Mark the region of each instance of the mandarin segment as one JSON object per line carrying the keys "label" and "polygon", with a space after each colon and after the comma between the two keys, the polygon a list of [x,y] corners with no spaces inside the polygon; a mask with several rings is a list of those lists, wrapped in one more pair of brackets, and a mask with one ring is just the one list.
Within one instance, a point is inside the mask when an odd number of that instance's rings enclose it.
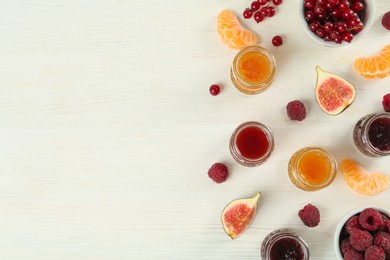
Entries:
{"label": "mandarin segment", "polygon": [[355,191],[365,195],[375,195],[387,189],[389,185],[389,178],[386,174],[378,172],[369,172],[364,169],[354,161],[350,159],[345,159],[340,163],[339,169],[344,179],[349,186]]}
{"label": "mandarin segment", "polygon": [[253,32],[243,27],[238,19],[237,15],[231,10],[226,9],[221,12],[218,16],[217,21],[217,30],[220,37],[224,44],[226,44],[229,48],[236,49],[242,49],[248,46],[257,45],[258,41],[257,35]]}
{"label": "mandarin segment", "polygon": [[390,44],[386,46],[376,55],[368,57],[361,57],[356,59],[354,63],[354,67],[357,71],[362,77],[371,79],[376,78],[382,79],[390,75]]}

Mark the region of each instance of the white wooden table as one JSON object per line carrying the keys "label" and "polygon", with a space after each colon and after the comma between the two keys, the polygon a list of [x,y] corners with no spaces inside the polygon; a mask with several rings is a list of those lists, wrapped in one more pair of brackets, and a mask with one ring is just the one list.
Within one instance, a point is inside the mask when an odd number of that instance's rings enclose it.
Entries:
{"label": "white wooden table", "polygon": [[[244,23],[261,37],[261,44],[274,53],[277,61],[278,71],[272,86],[264,93],[254,96],[246,96],[235,89],[229,79],[229,70],[236,51],[229,49],[221,43],[216,32],[216,17],[222,9],[229,8],[240,14],[252,1],[229,1],[53,0],[1,0],[0,6],[0,259],[260,259],[259,251],[262,240],[270,232],[279,228],[292,228],[309,243],[312,259],[334,259],[333,234],[339,219],[350,209],[367,205],[389,206],[390,191],[371,197],[360,195],[350,189],[339,174],[330,187],[311,193],[298,190],[290,181],[287,174],[287,161],[295,151],[306,146],[320,146],[331,151],[339,162],[348,157],[358,161],[368,169],[389,173],[390,158],[370,159],[361,155],[352,144],[352,130],[356,121],[365,114],[382,111],[382,96],[390,91],[390,77],[380,80],[366,80],[357,75],[351,66],[356,57],[372,55],[390,42],[390,33],[380,26],[381,15],[390,10],[389,0],[377,0],[374,23],[364,38],[348,46],[340,48],[326,48],[318,45],[305,35],[298,22],[296,1],[284,1],[274,17],[258,25],[252,19]],[[246,169],[234,162],[229,153],[228,141],[233,130],[241,123],[250,120],[260,121],[272,129],[276,142],[274,153],[264,165]],[[357,87],[357,97],[351,107],[338,116],[328,116],[320,110],[314,99],[315,65],[343,76]],[[252,195],[258,191],[263,193],[255,219],[245,234],[233,241],[224,233],[220,220],[222,209],[231,200]],[[308,202],[319,206],[322,216],[320,226],[310,229],[304,226],[296,215],[299,209]],[[307,118],[301,122],[289,121],[284,106],[293,99],[304,100],[308,110]],[[214,162],[224,162],[229,166],[231,175],[227,182],[217,185],[208,178],[207,171]],[[222,84],[223,89],[218,97],[211,96],[208,89],[212,83]],[[272,47],[271,38],[279,33],[286,40],[281,47]]]}

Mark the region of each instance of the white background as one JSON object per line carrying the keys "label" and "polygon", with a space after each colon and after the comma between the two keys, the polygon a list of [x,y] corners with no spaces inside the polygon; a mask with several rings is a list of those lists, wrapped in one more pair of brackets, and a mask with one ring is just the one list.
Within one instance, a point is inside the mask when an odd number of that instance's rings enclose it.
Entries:
{"label": "white background", "polygon": [[[390,7],[388,0],[377,0],[373,25],[362,39],[343,48],[329,48],[318,45],[307,36],[299,25],[297,0],[286,1],[278,8],[275,16],[259,24],[247,19],[244,23],[259,35],[262,44],[276,56],[278,72],[272,85],[265,93],[249,97],[237,91],[229,81],[229,69],[236,52],[223,45],[216,32],[216,18],[221,9],[230,8],[240,14],[252,1],[220,0],[213,1],[101,0],[1,0],[0,5],[0,259],[260,259],[259,251],[262,240],[270,232],[279,228],[292,228],[309,243],[312,259],[334,259],[333,234],[339,219],[351,209],[362,206],[375,205],[389,208],[390,191],[371,197],[361,195],[350,189],[339,174],[331,186],[318,192],[303,192],[292,185],[287,174],[287,162],[294,151],[307,146],[319,146],[329,150],[338,162],[347,157],[356,160],[369,170],[389,173],[390,158],[370,159],[363,156],[354,148],[351,131],[358,119],[369,113],[382,111],[382,96],[390,91],[390,77],[380,80],[362,79],[354,70],[352,64],[357,57],[373,55],[390,41],[390,32],[381,27],[380,18]],[[234,162],[229,153],[228,141],[233,130],[241,123],[250,120],[260,121],[272,129],[276,143],[274,153],[264,165],[246,169]],[[330,116],[321,111],[314,99],[316,65],[342,76],[356,86],[357,94],[355,102],[342,115]],[[254,222],[244,235],[233,241],[223,231],[219,217],[225,205],[233,199],[252,196],[257,190],[263,193]],[[296,214],[307,202],[317,205],[322,213],[320,226],[311,229],[304,226]],[[303,122],[290,121],[286,115],[285,105],[296,98],[304,101],[307,108],[307,117]],[[225,162],[229,167],[231,174],[227,182],[217,185],[208,178],[207,171],[214,162]],[[219,96],[212,97],[207,90],[213,82],[224,86]],[[282,35],[285,42],[281,47],[272,47],[271,40],[274,35]]]}

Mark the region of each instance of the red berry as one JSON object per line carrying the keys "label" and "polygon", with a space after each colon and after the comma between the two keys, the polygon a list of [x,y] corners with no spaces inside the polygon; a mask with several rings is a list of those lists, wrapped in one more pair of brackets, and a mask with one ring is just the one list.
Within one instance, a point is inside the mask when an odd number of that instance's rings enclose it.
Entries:
{"label": "red berry", "polygon": [[338,4],[338,8],[342,10],[345,10],[349,8],[349,2],[341,2]]}
{"label": "red berry", "polygon": [[269,11],[268,7],[262,7],[260,10],[260,12],[263,17],[267,17],[269,15]]}
{"label": "red berry", "polygon": [[272,44],[277,47],[278,46],[282,45],[283,43],[283,38],[280,36],[274,36],[272,39]]}
{"label": "red berry", "polygon": [[385,260],[386,258],[386,256],[382,248],[379,247],[375,245],[372,245],[368,247],[365,252],[365,260]]}
{"label": "red berry", "polygon": [[314,11],[308,10],[310,11],[306,11],[305,14],[305,18],[308,22],[313,21],[314,21],[316,17],[316,13],[315,15]]}
{"label": "red berry", "polygon": [[355,12],[359,12],[363,10],[364,8],[364,4],[361,2],[354,2],[351,7],[351,9]]}
{"label": "red berry", "polygon": [[348,32],[344,32],[342,35],[342,40],[349,43],[353,40],[353,34],[351,32],[347,31]]}
{"label": "red berry", "polygon": [[259,0],[257,1],[261,4],[259,5],[266,5],[268,2],[268,0]]}
{"label": "red berry", "polygon": [[337,5],[339,2],[339,0],[328,0],[328,2],[334,5]]}
{"label": "red berry", "polygon": [[320,28],[320,26],[319,22],[315,21],[316,22],[311,22],[309,25],[309,29],[314,32],[318,29]]}
{"label": "red berry", "polygon": [[282,0],[272,0],[273,4],[277,6],[281,4],[282,4]]}
{"label": "red berry", "polygon": [[269,11],[268,17],[273,17],[275,14],[275,9],[274,8],[269,6],[268,9],[268,13]]}
{"label": "red berry", "polygon": [[336,25],[336,30],[340,33],[342,33],[346,31],[347,30],[347,26],[346,23],[342,22],[338,22]]}
{"label": "red berry", "polygon": [[353,250],[353,249],[348,238],[345,238],[345,239],[341,241],[340,245],[340,249],[342,253],[343,254],[344,254],[349,250]]}
{"label": "red berry", "polygon": [[311,204],[307,204],[304,208],[299,211],[298,215],[304,224],[305,225],[309,227],[314,227],[318,225],[320,221],[320,213],[318,209],[318,208]]}
{"label": "red berry", "polygon": [[262,22],[264,18],[261,14],[262,13],[258,11],[258,13],[257,11],[254,15],[254,20],[258,23]]}
{"label": "red berry", "polygon": [[349,219],[346,223],[346,230],[348,234],[349,232],[349,234],[355,229],[361,229],[361,227],[359,221],[359,216],[357,215],[350,217]]}
{"label": "red berry", "polygon": [[353,248],[358,251],[363,251],[367,249],[372,243],[373,238],[372,238],[371,234],[367,231],[358,229],[354,229],[351,233],[349,238],[350,240],[350,242]]}
{"label": "red berry", "polygon": [[375,231],[377,230],[384,224],[382,216],[379,211],[373,208],[366,208],[360,213],[359,218],[359,222],[362,227],[366,230],[371,231]]}
{"label": "red berry", "polygon": [[374,244],[382,248],[387,257],[390,258],[390,234],[386,232],[381,231],[374,235]]}
{"label": "red berry", "polygon": [[313,0],[305,0],[304,2],[304,6],[308,9],[313,9],[315,5],[315,1]]}
{"label": "red berry", "polygon": [[363,254],[359,252],[352,249],[353,250],[347,250],[344,255],[344,260],[364,260],[364,258]]}
{"label": "red berry", "polygon": [[250,9],[246,9],[243,13],[243,17],[246,19],[248,19],[252,17],[252,11]]}
{"label": "red berry", "polygon": [[324,30],[328,32],[332,31],[334,28],[334,24],[331,22],[326,22],[323,26]]}
{"label": "red berry", "polygon": [[260,9],[261,4],[257,1],[253,1],[251,4],[251,10],[254,11],[258,11],[256,10]]}
{"label": "red berry", "polygon": [[209,90],[211,95],[215,96],[219,94],[220,93],[220,89],[219,85],[214,84],[210,86]]}
{"label": "red berry", "polygon": [[383,16],[381,21],[382,25],[385,29],[390,30],[390,11],[386,13]]}
{"label": "red berry", "polygon": [[[383,100],[382,102],[383,108],[385,112],[390,112],[390,93],[387,94],[383,96]],[[390,234],[390,229],[389,232]]]}
{"label": "red berry", "polygon": [[222,163],[214,163],[208,171],[208,175],[213,181],[217,183],[221,183],[226,181],[229,175],[229,173],[228,169],[226,165]]}
{"label": "red berry", "polygon": [[316,30],[317,37],[318,36],[322,38],[326,35],[326,31],[322,28],[320,28]]}
{"label": "red berry", "polygon": [[288,117],[292,120],[296,120],[301,121],[305,119],[306,115],[306,110],[305,106],[302,102],[298,100],[294,100],[294,101],[289,102],[286,107]]}
{"label": "red berry", "polygon": [[347,20],[352,19],[355,15],[355,13],[350,9],[345,9],[344,11],[343,9],[342,16],[343,18]]}

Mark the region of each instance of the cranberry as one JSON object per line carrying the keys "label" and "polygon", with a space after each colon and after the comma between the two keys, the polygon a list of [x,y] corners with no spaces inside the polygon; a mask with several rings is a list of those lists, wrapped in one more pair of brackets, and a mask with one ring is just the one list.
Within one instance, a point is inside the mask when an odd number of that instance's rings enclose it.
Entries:
{"label": "cranberry", "polygon": [[283,44],[283,38],[280,36],[274,36],[272,40],[272,44],[275,46],[279,46]]}
{"label": "cranberry", "polygon": [[248,19],[252,17],[252,11],[250,9],[246,9],[243,13],[243,17],[246,19]]}
{"label": "cranberry", "polygon": [[259,11],[255,13],[254,16],[254,20],[258,23],[262,22],[264,18]]}
{"label": "cranberry", "polygon": [[211,95],[215,96],[219,94],[220,92],[220,86],[215,84],[214,84],[210,86],[209,90]]}
{"label": "cranberry", "polygon": [[257,1],[253,1],[251,4],[251,10],[254,11],[258,11],[256,10],[260,9],[261,4]]}

